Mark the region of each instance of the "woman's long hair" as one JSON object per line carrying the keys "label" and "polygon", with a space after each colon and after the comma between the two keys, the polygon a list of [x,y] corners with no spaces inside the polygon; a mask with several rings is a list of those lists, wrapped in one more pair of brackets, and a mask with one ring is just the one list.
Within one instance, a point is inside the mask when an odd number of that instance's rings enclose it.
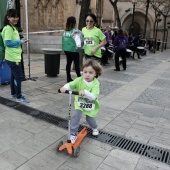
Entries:
{"label": "woman's long hair", "polygon": [[71,16],[67,18],[66,27],[66,31],[68,31],[74,28],[75,28],[76,22],[76,18],[73,16]]}
{"label": "woman's long hair", "polygon": [[16,9],[9,9],[7,12],[7,13],[4,19],[4,26],[7,26],[8,25],[12,27],[12,26],[9,21],[7,17],[19,17],[18,13]]}

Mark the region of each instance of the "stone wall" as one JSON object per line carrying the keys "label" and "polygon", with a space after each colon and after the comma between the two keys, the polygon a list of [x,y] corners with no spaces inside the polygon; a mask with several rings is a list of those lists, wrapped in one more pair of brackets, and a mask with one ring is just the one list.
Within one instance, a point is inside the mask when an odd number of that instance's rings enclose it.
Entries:
{"label": "stone wall", "polygon": [[[41,49],[44,48],[52,48],[61,49],[61,38],[63,37],[59,36],[39,35],[33,36],[35,35],[30,35],[30,39],[29,43],[30,47],[30,51],[33,53],[42,53]],[[25,51],[26,50],[26,46],[23,46],[23,50]]]}
{"label": "stone wall", "polygon": [[[66,19],[70,16],[75,16],[78,24],[78,20],[79,22],[80,5],[76,4],[76,0],[28,0],[28,9],[30,40],[30,52],[41,52],[40,48],[49,47],[54,47],[61,48],[61,37],[62,33],[58,34],[57,33],[31,34],[31,32],[47,31],[56,30],[64,30],[65,28]],[[133,6],[131,2],[127,0],[126,2],[122,0],[121,2],[118,2],[118,8],[122,24],[122,28],[128,31],[132,21],[132,11],[126,12],[125,11]],[[110,0],[103,0],[102,15],[103,13],[102,20],[102,27],[109,25],[113,27],[115,26],[115,21],[113,8],[109,1]],[[142,32],[142,30],[144,23],[145,5],[141,3],[137,3],[136,10],[135,22],[142,28],[140,28]],[[148,17],[147,36],[152,38],[153,33],[154,11],[150,8]],[[25,14],[25,2],[21,0],[21,24],[24,32],[26,31],[25,28],[26,15]],[[97,0],[91,0],[90,8],[93,13],[97,14],[96,7]],[[159,24],[159,29],[163,29],[163,17],[162,20]],[[162,39],[162,32],[160,31],[158,35],[159,38]],[[167,18],[167,22],[170,21],[170,18]],[[168,46],[169,48],[169,43]]]}

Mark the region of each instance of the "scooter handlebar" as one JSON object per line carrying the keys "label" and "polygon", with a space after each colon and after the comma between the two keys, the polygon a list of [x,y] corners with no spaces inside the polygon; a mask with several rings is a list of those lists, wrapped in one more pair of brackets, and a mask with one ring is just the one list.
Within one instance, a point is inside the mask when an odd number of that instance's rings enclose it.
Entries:
{"label": "scooter handlebar", "polygon": [[[79,95],[79,92],[75,91],[72,91],[72,94],[77,95]],[[69,94],[69,90],[66,90],[65,93]],[[61,93],[60,89],[58,89],[58,92]],[[71,91],[71,90],[70,89],[70,91]]]}

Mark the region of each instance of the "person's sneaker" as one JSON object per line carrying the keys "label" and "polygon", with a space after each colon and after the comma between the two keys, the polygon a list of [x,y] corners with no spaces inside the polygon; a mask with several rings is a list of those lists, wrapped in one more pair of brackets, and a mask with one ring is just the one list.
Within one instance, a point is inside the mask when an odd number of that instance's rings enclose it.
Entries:
{"label": "person's sneaker", "polygon": [[93,130],[92,135],[94,136],[98,136],[99,134],[99,133],[98,129],[91,129]]}
{"label": "person's sneaker", "polygon": [[70,137],[71,143],[74,144],[77,138],[77,135],[75,134],[71,134]]}
{"label": "person's sneaker", "polygon": [[16,99],[16,94],[12,95],[11,96],[12,99]]}
{"label": "person's sneaker", "polygon": [[[12,95],[11,96],[12,99],[16,99],[16,97],[17,99],[16,94]],[[22,97],[24,97],[23,94]]]}
{"label": "person's sneaker", "polygon": [[19,102],[29,103],[30,101],[23,96],[20,98],[16,98],[16,101]]}

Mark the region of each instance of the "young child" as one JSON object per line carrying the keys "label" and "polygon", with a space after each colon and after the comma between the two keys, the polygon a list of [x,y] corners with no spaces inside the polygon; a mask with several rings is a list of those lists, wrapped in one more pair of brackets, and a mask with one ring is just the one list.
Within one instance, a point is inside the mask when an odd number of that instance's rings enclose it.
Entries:
{"label": "young child", "polygon": [[83,65],[83,72],[82,76],[77,78],[73,81],[69,83],[64,85],[60,90],[63,94],[67,90],[74,90],[79,92],[79,93],[78,97],[76,94],[75,99],[75,113],[72,118],[71,120],[71,124],[70,131],[71,129],[70,135],[71,133],[70,139],[72,144],[73,143],[74,144],[77,138],[79,123],[83,112],[86,116],[86,121],[87,121],[89,125],[93,130],[92,134],[96,137],[99,133],[95,119],[96,116],[99,111],[100,107],[98,99],[99,94],[100,90],[100,84],[98,80],[97,81],[97,77],[101,75],[102,70],[101,66],[97,61],[93,60],[87,60]]}

